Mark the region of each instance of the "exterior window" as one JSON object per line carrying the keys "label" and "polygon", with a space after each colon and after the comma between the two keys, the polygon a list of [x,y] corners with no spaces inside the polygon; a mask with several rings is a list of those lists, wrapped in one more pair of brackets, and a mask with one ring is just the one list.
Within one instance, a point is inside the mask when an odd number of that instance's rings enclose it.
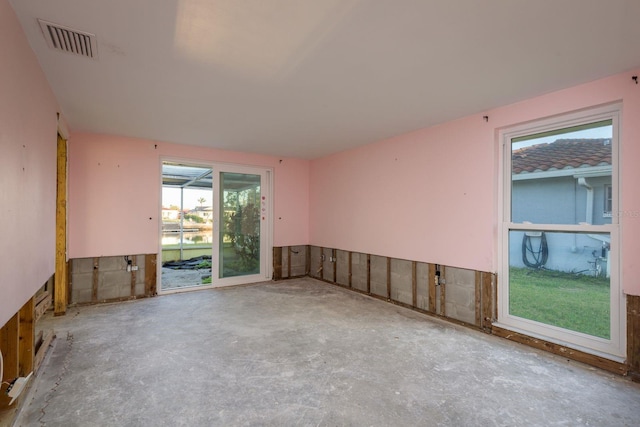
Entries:
{"label": "exterior window", "polygon": [[499,293],[499,325],[585,351],[621,360],[624,356],[623,315],[618,266],[618,219],[611,215],[617,203],[617,158],[618,106],[613,106],[510,129],[502,133],[503,199],[501,238],[501,285]]}
{"label": "exterior window", "polygon": [[613,198],[612,195],[612,186],[610,185],[605,185],[604,188],[604,208],[603,217],[611,217],[612,215]]}

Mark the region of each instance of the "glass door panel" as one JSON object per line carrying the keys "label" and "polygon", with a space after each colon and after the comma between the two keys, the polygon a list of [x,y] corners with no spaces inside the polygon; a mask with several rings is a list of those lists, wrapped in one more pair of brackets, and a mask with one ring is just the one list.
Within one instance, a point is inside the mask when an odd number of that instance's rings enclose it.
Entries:
{"label": "glass door panel", "polygon": [[219,259],[219,279],[242,276],[257,275],[261,273],[263,232],[262,227],[266,213],[266,202],[262,189],[262,174],[255,174],[231,172],[220,172],[220,208]]}

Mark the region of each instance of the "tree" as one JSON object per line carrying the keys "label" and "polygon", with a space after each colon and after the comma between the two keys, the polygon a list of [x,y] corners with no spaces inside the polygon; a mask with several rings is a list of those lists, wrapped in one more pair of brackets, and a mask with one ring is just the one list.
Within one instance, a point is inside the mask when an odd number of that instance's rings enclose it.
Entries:
{"label": "tree", "polygon": [[200,204],[202,208],[203,205],[205,201],[206,203],[206,199],[204,197],[201,197],[197,200]]}

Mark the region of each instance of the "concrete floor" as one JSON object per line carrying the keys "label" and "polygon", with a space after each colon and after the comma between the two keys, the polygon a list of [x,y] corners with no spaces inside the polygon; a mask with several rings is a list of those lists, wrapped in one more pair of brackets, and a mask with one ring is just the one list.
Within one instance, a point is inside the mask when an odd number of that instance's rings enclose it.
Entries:
{"label": "concrete floor", "polygon": [[637,426],[640,421],[640,384],[517,344],[445,322],[305,277],[298,280],[176,294],[130,302],[70,309],[65,317],[46,319],[59,335],[31,390],[18,424],[28,426],[233,426],[241,425],[388,426],[568,426]]}

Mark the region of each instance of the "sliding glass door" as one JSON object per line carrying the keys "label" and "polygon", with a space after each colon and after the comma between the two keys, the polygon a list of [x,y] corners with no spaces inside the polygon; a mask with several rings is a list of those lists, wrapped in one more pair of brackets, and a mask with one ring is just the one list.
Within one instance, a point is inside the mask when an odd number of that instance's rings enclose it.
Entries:
{"label": "sliding glass door", "polygon": [[[200,210],[202,215],[207,215],[206,224],[210,224],[208,234],[210,238],[200,240],[196,246],[190,242],[183,226],[171,242],[181,250],[173,250],[173,260],[163,262],[160,291],[168,291],[251,283],[271,279],[270,259],[271,231],[270,198],[270,171],[261,168],[216,164],[204,166],[194,166],[164,161],[163,166],[163,219],[168,216],[164,194],[169,193],[170,187],[181,188],[195,187],[209,189],[211,195],[191,210]],[[183,283],[175,283],[181,277],[202,276],[196,272],[186,273],[192,267],[197,270],[204,266],[208,269],[202,279]],[[176,224],[185,223],[184,219],[193,217],[191,213],[180,206]],[[163,225],[163,261],[169,254],[167,231]],[[193,252],[197,248],[208,253],[211,257]],[[181,270],[180,274],[171,271],[177,267]],[[191,259],[192,252],[198,259]],[[179,176],[178,172],[184,172],[184,176]],[[197,172],[203,172],[196,177]]]}

